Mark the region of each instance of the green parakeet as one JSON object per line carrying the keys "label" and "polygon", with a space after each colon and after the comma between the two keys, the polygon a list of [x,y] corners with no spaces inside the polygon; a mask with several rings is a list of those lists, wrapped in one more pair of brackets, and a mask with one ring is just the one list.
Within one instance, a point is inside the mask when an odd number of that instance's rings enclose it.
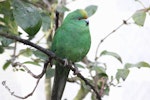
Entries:
{"label": "green parakeet", "polygon": [[[57,29],[53,39],[51,49],[56,55],[57,56],[63,59],[67,59],[69,61],[76,62],[80,61],[85,57],[88,52],[90,48],[91,43],[91,39],[89,29],[88,23],[85,19],[87,18],[87,13],[85,10],[79,9],[68,14],[60,27]],[[52,93],[52,100],[61,100],[61,99],[65,86],[68,76],[70,70],[68,68],[61,64],[57,62],[56,61],[56,65],[55,72],[54,81]]]}

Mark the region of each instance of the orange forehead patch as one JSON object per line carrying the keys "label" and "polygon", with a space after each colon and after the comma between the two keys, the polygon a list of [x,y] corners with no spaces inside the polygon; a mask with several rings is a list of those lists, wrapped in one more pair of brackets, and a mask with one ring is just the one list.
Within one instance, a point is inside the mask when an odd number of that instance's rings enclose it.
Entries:
{"label": "orange forehead patch", "polygon": [[88,19],[88,15],[86,11],[84,10],[80,10],[80,12],[86,20],[87,17]]}

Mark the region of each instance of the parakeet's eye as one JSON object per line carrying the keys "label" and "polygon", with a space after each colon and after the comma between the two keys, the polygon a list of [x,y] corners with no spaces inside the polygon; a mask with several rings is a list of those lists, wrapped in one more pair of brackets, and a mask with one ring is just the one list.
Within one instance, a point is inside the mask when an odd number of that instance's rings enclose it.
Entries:
{"label": "parakeet's eye", "polygon": [[86,24],[87,27],[89,24],[89,20],[85,20]]}
{"label": "parakeet's eye", "polygon": [[77,20],[82,20],[80,21],[85,22],[86,26],[90,25],[89,24],[89,20],[87,19],[80,19],[80,18]]}

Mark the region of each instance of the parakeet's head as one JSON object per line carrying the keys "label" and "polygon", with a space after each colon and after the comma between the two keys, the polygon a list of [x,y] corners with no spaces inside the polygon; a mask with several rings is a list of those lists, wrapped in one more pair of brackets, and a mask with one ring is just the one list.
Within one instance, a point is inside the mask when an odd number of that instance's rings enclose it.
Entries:
{"label": "parakeet's head", "polygon": [[83,19],[87,19],[88,17],[88,15],[86,11],[82,9],[78,9],[72,12],[67,15],[66,19],[72,19],[70,20],[75,19],[79,19],[79,20]]}

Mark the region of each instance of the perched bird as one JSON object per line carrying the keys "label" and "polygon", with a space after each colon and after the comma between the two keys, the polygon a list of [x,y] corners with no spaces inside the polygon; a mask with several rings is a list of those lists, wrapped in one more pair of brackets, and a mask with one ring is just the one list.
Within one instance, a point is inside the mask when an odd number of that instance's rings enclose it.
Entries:
{"label": "perched bird", "polygon": [[[63,59],[67,59],[68,61],[75,62],[81,61],[86,55],[88,52],[90,48],[91,42],[91,38],[89,30],[89,23],[84,19],[87,19],[88,16],[86,11],[82,9],[78,9],[68,14],[64,20],[61,26],[57,29],[53,39],[51,49],[56,55],[57,56]],[[56,66],[55,70],[54,81],[52,92],[52,96],[51,99],[54,100],[61,100],[62,95],[65,87],[69,72],[70,71],[69,68],[65,67],[61,64],[57,62],[56,61]]]}

